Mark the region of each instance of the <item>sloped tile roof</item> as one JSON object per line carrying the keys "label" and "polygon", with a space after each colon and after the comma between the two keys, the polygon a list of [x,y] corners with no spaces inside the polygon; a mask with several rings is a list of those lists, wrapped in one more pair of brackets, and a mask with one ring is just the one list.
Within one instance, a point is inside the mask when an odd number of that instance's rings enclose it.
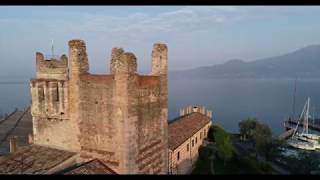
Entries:
{"label": "sloped tile roof", "polygon": [[185,141],[191,137],[198,131],[211,121],[211,120],[212,119],[205,115],[198,112],[194,112],[192,113],[184,116],[178,117],[178,118],[174,120],[169,122],[168,129],[168,137],[169,135],[168,143],[169,149],[173,150],[175,149],[185,142]]}
{"label": "sloped tile roof", "polygon": [[30,145],[28,146],[24,146],[20,147],[17,151],[9,154],[5,156],[0,157],[0,174],[45,174],[49,170],[53,168],[72,157],[77,153],[57,149],[36,145]]}
{"label": "sloped tile roof", "polygon": [[87,162],[65,173],[66,174],[84,174],[82,175],[91,174],[108,174],[112,175],[118,174],[99,160],[98,159],[94,159],[94,160]]}

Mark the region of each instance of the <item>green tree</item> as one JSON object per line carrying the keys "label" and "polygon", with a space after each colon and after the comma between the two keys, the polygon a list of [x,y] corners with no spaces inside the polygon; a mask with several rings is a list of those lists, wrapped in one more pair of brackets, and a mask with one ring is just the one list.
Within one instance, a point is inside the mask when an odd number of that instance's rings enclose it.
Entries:
{"label": "green tree", "polygon": [[200,146],[199,149],[199,157],[196,163],[196,166],[192,173],[195,174],[214,174],[214,170],[213,163],[215,156],[215,152],[214,148],[206,146]]}
{"label": "green tree", "polygon": [[256,125],[257,127],[258,122],[256,118],[248,118],[239,122],[240,134],[244,139],[252,139],[255,133]]}
{"label": "green tree", "polygon": [[213,134],[215,145],[216,143],[217,153],[218,157],[224,161],[224,166],[226,163],[226,162],[232,159],[234,151],[234,148],[230,139],[230,136],[221,128],[217,126],[214,126],[212,131],[211,129],[211,131]]}
{"label": "green tree", "polygon": [[256,155],[257,157],[258,153],[262,155],[268,160],[271,155],[276,153],[277,149],[281,142],[272,139],[272,132],[269,126],[266,124],[260,122],[255,118],[247,118],[247,119],[241,121],[239,124],[240,135],[245,139],[248,139],[253,140],[256,151]]}
{"label": "green tree", "polygon": [[271,157],[277,157],[280,153],[281,152],[279,148],[277,148],[284,144],[285,141],[283,140],[276,139],[272,139],[272,140],[267,146],[266,155],[265,153],[265,158],[268,160],[270,160]]}
{"label": "green tree", "polygon": [[299,164],[303,165],[298,167],[300,168],[299,169],[300,173],[305,174],[309,174],[314,170],[318,170],[319,159],[315,154],[306,152],[299,152],[299,159],[300,163]]}
{"label": "green tree", "polygon": [[261,154],[264,155],[265,158],[268,159],[269,152],[271,151],[273,147],[272,140],[272,133],[270,128],[268,125],[261,123],[257,123],[256,126],[254,133],[254,137],[255,143],[256,151]]}
{"label": "green tree", "polygon": [[210,126],[209,130],[208,131],[208,140],[212,142],[214,142],[214,126]]}

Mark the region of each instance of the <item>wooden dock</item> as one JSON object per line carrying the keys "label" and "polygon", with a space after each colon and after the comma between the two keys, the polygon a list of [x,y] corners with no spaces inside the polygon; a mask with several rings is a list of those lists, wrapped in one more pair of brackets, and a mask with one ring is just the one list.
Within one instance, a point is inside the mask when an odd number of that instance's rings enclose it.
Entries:
{"label": "wooden dock", "polygon": [[[282,140],[286,139],[292,135],[296,126],[298,122],[299,121],[295,120],[290,119],[286,121],[285,121],[284,125],[285,129],[285,132],[278,136],[280,137],[277,137],[281,140]],[[308,126],[309,129],[320,132],[320,124],[309,123]],[[303,125],[303,123],[299,123],[299,127],[302,127]]]}
{"label": "wooden dock", "polygon": [[279,135],[278,139],[283,140],[288,139],[291,135],[292,137],[293,131],[294,133],[294,128],[290,128],[292,129],[287,130],[283,133],[280,135]]}
{"label": "wooden dock", "polygon": [[[310,123],[308,124],[308,128],[316,131],[320,132],[320,124],[316,124]],[[295,120],[289,120],[285,122],[286,124],[293,125],[297,125],[297,122],[299,121]],[[299,126],[303,126],[303,123],[299,123]]]}

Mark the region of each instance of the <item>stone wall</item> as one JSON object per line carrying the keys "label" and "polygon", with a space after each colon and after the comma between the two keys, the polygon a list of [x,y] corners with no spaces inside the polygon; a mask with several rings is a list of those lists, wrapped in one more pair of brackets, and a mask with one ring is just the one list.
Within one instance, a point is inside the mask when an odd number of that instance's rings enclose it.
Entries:
{"label": "stone wall", "polygon": [[114,94],[113,90],[115,86],[114,75],[97,75],[85,74],[80,77],[81,81],[80,86],[81,92],[79,106],[80,104],[79,117],[79,126],[80,134],[79,139],[81,146],[81,156],[84,158],[88,158],[99,157],[104,162],[116,170],[118,170],[120,163],[119,144],[121,143],[119,130],[120,128],[120,122],[113,117],[114,109]]}
{"label": "stone wall", "polygon": [[[152,56],[152,66],[151,75],[137,75],[137,64],[135,55],[120,48],[113,48],[111,58],[111,74],[99,75],[90,74],[87,54],[84,41],[78,40],[70,40],[69,46],[69,74],[63,82],[59,76],[45,76],[31,81],[32,107],[32,112],[34,124],[34,144],[52,146],[73,151],[80,152],[81,162],[94,158],[98,158],[119,173],[132,174],[140,173],[149,174],[166,174],[168,169],[167,164],[168,138],[167,129],[167,47],[163,44],[155,44]],[[42,61],[41,56],[38,52],[37,63]],[[54,70],[48,70],[48,74]]]}
{"label": "stone wall", "polygon": [[37,79],[49,79],[66,80],[68,76],[68,59],[66,55],[62,55],[60,59],[51,59],[45,60],[43,54],[39,52],[37,52],[36,55],[36,68],[37,72],[36,75]]}
{"label": "stone wall", "polygon": [[74,144],[76,137],[73,133],[73,129],[75,128],[76,124],[71,121],[69,117],[68,88],[68,81],[36,79],[31,81],[30,85],[31,87],[32,102],[31,111],[33,122],[34,143],[44,145],[50,145],[58,147],[64,147],[64,149],[75,149]]}
{"label": "stone wall", "polygon": [[161,136],[162,130],[162,123],[161,114],[162,112],[160,94],[160,78],[157,76],[139,76],[139,82],[140,86],[137,92],[137,97],[138,108],[136,113],[140,119],[138,123],[138,142],[139,148],[138,157],[136,160],[140,172],[144,174],[151,173],[163,173],[163,169],[166,169],[165,162],[162,157],[162,154],[166,152],[162,151],[165,147],[165,143],[164,138],[165,137]]}

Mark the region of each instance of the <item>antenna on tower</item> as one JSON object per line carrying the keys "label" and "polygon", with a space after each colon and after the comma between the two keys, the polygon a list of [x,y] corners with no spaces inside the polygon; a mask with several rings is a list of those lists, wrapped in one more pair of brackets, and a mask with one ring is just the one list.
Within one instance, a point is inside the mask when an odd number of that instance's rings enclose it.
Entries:
{"label": "antenna on tower", "polygon": [[54,51],[53,38],[52,40],[52,45],[51,49],[52,53],[52,58],[54,58]]}

